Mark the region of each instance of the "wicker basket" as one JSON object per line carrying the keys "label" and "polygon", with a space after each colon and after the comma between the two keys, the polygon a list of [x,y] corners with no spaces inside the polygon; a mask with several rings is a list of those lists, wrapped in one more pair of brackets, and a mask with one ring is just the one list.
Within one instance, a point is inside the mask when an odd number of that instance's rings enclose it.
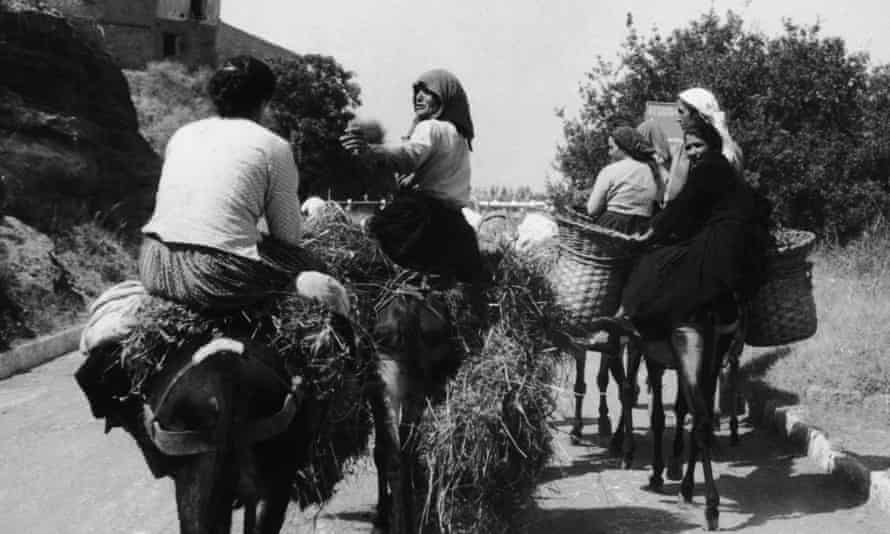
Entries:
{"label": "wicker basket", "polygon": [[618,232],[598,226],[589,217],[569,211],[561,211],[554,214],[559,234],[559,255],[551,275],[556,302],[566,313],[571,328],[583,331],[589,321],[595,318],[615,314],[620,303],[621,293],[633,258],[639,248],[639,243]]}
{"label": "wicker basket", "polygon": [[815,234],[797,230],[781,230],[775,236],[779,247],[768,255],[768,278],[748,307],[748,320],[745,343],[756,347],[783,345],[807,339],[816,333],[818,324],[812,284],[812,264],[806,260],[815,242]]}

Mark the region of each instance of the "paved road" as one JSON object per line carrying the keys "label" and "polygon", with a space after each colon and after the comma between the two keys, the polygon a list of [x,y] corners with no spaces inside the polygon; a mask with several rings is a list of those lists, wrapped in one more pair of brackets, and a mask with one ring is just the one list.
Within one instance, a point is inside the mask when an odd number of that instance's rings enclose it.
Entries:
{"label": "paved road", "polygon": [[[72,376],[82,357],[72,354],[27,373],[0,382],[0,532],[42,534],[156,534],[177,532],[171,482],[152,479],[135,445],[119,428],[105,436],[101,422],[93,420]],[[559,454],[539,490],[534,510],[529,511],[526,529],[530,534],[577,533],[671,533],[700,532],[703,521],[703,498],[699,490],[692,505],[682,507],[677,501],[678,483],[667,482],[665,494],[644,491],[651,448],[645,438],[645,410],[637,410],[638,459],[636,469],[622,472],[591,435],[591,442],[583,447],[570,445],[565,434],[569,425],[559,423]],[[721,527],[726,530],[754,533],[796,533],[843,534],[888,532],[884,513],[849,496],[807,460],[775,446],[769,437],[745,427],[741,447],[730,449],[723,434],[716,468],[721,496]],[[370,465],[361,465],[324,511],[291,509],[285,532],[368,533],[374,493],[374,479]],[[592,394],[586,413],[595,414]],[[565,398],[566,414],[571,399]]]}

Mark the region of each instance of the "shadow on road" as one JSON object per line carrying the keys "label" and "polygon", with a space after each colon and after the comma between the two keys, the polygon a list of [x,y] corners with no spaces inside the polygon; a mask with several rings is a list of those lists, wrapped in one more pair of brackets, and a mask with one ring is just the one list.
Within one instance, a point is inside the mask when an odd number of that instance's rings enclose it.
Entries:
{"label": "shadow on road", "polygon": [[699,526],[678,515],[659,509],[634,506],[620,506],[606,508],[584,509],[563,508],[556,510],[543,510],[539,509],[534,512],[534,520],[526,524],[521,531],[526,534],[577,533],[602,534],[613,534],[627,532],[635,532],[657,534],[671,534],[684,532]]}

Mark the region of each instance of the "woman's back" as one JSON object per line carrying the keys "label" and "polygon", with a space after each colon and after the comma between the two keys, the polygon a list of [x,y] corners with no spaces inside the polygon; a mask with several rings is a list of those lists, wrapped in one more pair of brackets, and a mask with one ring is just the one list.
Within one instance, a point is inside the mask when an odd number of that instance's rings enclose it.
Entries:
{"label": "woman's back", "polygon": [[214,117],[190,123],[176,132],[169,142],[157,194],[154,216],[142,231],[155,234],[167,242],[201,245],[256,259],[258,255],[256,245],[260,237],[256,225],[265,212],[268,202],[280,196],[279,202],[293,204],[292,209],[283,211],[299,221],[296,169],[289,145],[275,134],[250,120]]}

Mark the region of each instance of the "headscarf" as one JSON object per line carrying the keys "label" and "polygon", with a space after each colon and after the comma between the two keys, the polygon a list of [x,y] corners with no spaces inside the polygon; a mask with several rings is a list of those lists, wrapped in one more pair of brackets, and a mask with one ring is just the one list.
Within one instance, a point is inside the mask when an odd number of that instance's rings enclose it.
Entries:
{"label": "headscarf", "polygon": [[619,126],[612,131],[610,135],[613,139],[616,145],[633,159],[643,162],[647,162],[653,159],[655,154],[655,150],[645,137],[636,130],[629,126]]}
{"label": "headscarf", "polygon": [[439,120],[451,122],[462,136],[466,138],[471,150],[474,136],[474,129],[467,96],[461,84],[455,75],[445,69],[434,69],[423,74],[419,77],[413,86],[415,92],[422,86],[438,97],[441,104],[440,110],[435,117]]}
{"label": "headscarf", "polygon": [[653,179],[658,187],[660,191],[663,186],[662,183],[661,170],[655,159],[655,150],[646,138],[635,129],[629,126],[619,126],[613,130],[610,134],[616,145],[630,157],[635,160],[645,164],[649,167],[653,175]]}
{"label": "headscarf", "polygon": [[742,170],[742,155],[741,150],[730,134],[726,122],[725,113],[721,110],[714,94],[704,88],[692,88],[679,93],[679,99],[688,106],[692,108],[715,128],[721,138],[722,152],[727,159],[740,174]]}

